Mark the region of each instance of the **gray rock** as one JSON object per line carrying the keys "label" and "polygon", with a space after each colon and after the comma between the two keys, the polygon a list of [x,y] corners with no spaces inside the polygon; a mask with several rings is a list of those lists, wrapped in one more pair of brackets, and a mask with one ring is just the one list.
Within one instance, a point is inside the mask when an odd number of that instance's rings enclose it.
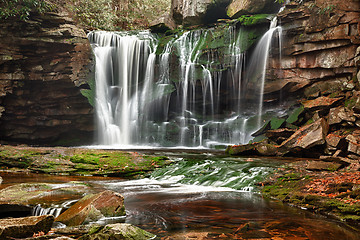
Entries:
{"label": "gray rock", "polygon": [[225,18],[226,16],[226,8],[231,0],[194,0],[190,1],[178,0],[172,0],[172,16],[176,24],[181,25],[198,25],[207,23],[214,22],[218,19]]}
{"label": "gray rock", "polygon": [[13,238],[15,239],[20,238],[32,237],[34,233],[42,232],[46,233],[50,230],[52,225],[54,221],[54,217],[51,215],[46,215],[42,216],[35,216],[20,218],[0,219],[0,239],[4,239]]}
{"label": "gray rock", "polygon": [[162,16],[156,20],[150,23],[150,28],[152,32],[165,32],[169,30],[174,30],[176,27],[176,25],[174,21],[170,15],[167,14]]}
{"label": "gray rock", "polygon": [[242,15],[249,14],[270,13],[275,13],[279,10],[280,6],[280,5],[273,0],[232,0],[232,1],[228,7],[227,11],[227,15],[232,18],[237,18],[241,16]]}

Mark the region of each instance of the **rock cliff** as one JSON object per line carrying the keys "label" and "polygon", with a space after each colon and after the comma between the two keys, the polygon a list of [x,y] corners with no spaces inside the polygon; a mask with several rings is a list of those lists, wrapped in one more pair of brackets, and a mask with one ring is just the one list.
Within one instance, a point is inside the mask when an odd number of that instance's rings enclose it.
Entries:
{"label": "rock cliff", "polygon": [[93,110],[87,99],[79,92],[83,88],[89,88],[87,80],[91,63],[91,49],[84,31],[76,27],[70,18],[54,13],[47,13],[43,15],[32,15],[27,22],[9,18],[0,22],[0,140],[10,142],[20,142],[32,144],[76,144],[76,140],[83,144],[92,141],[93,121]]}

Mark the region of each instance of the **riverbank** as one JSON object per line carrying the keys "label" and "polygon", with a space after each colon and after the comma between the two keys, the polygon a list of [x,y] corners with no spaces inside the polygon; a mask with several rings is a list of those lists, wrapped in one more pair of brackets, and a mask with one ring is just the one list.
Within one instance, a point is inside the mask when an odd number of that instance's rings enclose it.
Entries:
{"label": "riverbank", "polygon": [[360,224],[360,165],[358,161],[351,163],[335,160],[331,160],[324,161],[316,159],[310,159],[286,164],[267,177],[265,181],[259,183],[262,187],[262,193],[264,196],[279,200],[288,204],[317,213],[323,214],[346,222],[358,228]]}

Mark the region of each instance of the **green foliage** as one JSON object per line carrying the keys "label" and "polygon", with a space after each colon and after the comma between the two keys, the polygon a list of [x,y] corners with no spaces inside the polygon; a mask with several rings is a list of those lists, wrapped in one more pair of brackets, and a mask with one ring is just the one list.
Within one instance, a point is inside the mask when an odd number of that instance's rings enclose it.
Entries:
{"label": "green foliage", "polygon": [[95,107],[95,104],[96,88],[95,84],[96,85],[94,77],[93,77],[89,79],[88,84],[90,88],[91,89],[82,89],[80,90],[81,94],[87,98],[91,106]]}
{"label": "green foliage", "polygon": [[297,122],[299,118],[299,117],[304,111],[304,106],[302,106],[294,110],[291,114],[286,120],[286,122],[291,124]]}
{"label": "green foliage", "polygon": [[22,20],[27,20],[32,12],[35,13],[43,13],[47,11],[51,11],[53,6],[46,1],[42,0],[0,0],[0,19],[6,19],[10,17],[17,17],[21,19]]}
{"label": "green foliage", "polygon": [[270,126],[272,130],[278,129],[282,126],[285,121],[285,119],[277,118],[278,117],[274,117],[272,118],[271,118],[270,122]]}
{"label": "green foliage", "polygon": [[74,13],[74,18],[82,25],[87,28],[93,29],[112,30],[127,30],[138,29],[146,27],[151,21],[156,19],[164,13],[169,12],[170,6],[170,0],[142,0],[144,1],[135,0],[68,0],[71,2],[66,7],[69,11]]}

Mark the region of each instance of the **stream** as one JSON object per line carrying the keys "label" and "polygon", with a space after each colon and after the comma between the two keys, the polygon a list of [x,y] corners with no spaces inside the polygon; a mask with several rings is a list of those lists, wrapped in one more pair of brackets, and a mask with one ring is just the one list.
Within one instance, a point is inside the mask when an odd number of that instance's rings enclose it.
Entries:
{"label": "stream", "polygon": [[287,160],[259,158],[237,158],[220,155],[216,153],[187,153],[179,151],[175,152],[154,152],[156,154],[169,156],[175,163],[162,169],[157,170],[147,177],[142,179],[130,180],[115,178],[52,176],[26,175],[20,178],[10,174],[3,176],[4,181],[0,188],[20,182],[66,182],[76,180],[86,182],[99,189],[109,189],[120,193],[125,197],[126,217],[101,219],[96,223],[105,224],[119,222],[130,223],[157,235],[161,239],[312,239],[318,240],[323,239],[360,239],[360,233],[341,222],[300,209],[285,205],[280,202],[263,198],[258,192],[256,183],[274,169],[282,165]]}

